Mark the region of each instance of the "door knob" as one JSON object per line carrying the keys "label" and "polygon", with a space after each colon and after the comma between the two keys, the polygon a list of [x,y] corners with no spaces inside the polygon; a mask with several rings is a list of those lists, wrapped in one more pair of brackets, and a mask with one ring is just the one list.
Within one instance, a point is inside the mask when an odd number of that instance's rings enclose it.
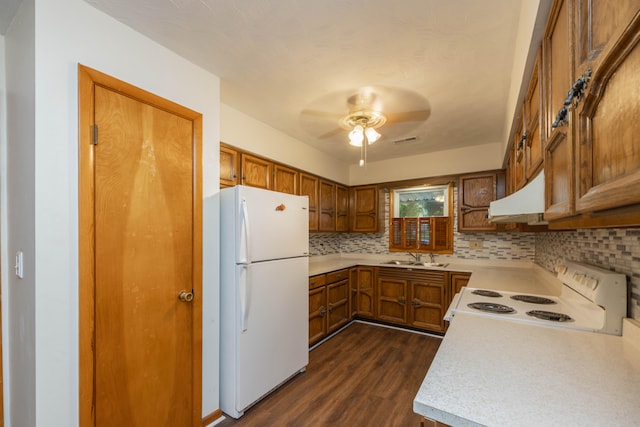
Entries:
{"label": "door knob", "polygon": [[190,302],[193,300],[194,296],[193,291],[189,291],[183,290],[178,294],[178,299],[183,302]]}

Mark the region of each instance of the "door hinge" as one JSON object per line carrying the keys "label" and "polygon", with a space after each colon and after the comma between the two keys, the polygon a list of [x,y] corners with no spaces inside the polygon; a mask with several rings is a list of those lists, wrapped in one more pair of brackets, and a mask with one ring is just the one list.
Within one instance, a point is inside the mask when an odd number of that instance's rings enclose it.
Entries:
{"label": "door hinge", "polygon": [[93,145],[97,145],[98,143],[98,125],[96,124],[93,125],[92,134],[92,143]]}

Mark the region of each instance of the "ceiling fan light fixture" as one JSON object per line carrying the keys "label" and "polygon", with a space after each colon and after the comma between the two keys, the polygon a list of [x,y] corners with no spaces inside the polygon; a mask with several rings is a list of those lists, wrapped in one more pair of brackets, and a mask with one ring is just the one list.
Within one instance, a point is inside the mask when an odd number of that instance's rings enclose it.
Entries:
{"label": "ceiling fan light fixture", "polygon": [[367,137],[368,144],[372,144],[378,140],[380,138],[381,134],[377,132],[374,128],[370,127],[369,127],[365,129],[365,134]]}
{"label": "ceiling fan light fixture", "polygon": [[349,144],[358,147],[362,146],[364,138],[364,130],[362,126],[357,124],[349,134]]}

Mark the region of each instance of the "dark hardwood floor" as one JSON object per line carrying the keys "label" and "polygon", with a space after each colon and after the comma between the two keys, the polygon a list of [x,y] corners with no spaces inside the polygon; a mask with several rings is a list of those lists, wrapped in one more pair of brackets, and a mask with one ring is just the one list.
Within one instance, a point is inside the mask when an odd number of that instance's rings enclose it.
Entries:
{"label": "dark hardwood floor", "polygon": [[229,417],[218,425],[223,427],[234,426],[377,426],[420,426],[421,417],[412,411],[413,400],[441,342],[439,338],[363,323],[356,322],[310,352],[308,369],[294,378],[250,409],[237,421]]}

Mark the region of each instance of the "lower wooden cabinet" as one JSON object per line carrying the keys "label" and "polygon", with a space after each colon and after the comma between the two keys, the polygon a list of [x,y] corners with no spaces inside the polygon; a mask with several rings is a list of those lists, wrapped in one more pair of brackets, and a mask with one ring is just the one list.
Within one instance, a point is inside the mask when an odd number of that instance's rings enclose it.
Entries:
{"label": "lower wooden cabinet", "polygon": [[374,308],[375,310],[375,267],[356,267],[355,281],[352,285],[355,291],[356,298],[355,309],[355,316],[366,318],[375,318]]}
{"label": "lower wooden cabinet", "polygon": [[377,277],[376,297],[377,319],[387,322],[437,332],[444,332],[446,327],[443,317],[448,305],[448,273],[443,271],[389,268],[378,268]]}
{"label": "lower wooden cabinet", "polygon": [[344,326],[351,320],[351,297],[350,274],[348,268],[330,273],[309,277],[309,345],[312,345]]}
{"label": "lower wooden cabinet", "polygon": [[469,281],[471,274],[469,273],[450,273],[450,299],[452,299],[455,294],[459,293],[463,287],[467,285]]}

